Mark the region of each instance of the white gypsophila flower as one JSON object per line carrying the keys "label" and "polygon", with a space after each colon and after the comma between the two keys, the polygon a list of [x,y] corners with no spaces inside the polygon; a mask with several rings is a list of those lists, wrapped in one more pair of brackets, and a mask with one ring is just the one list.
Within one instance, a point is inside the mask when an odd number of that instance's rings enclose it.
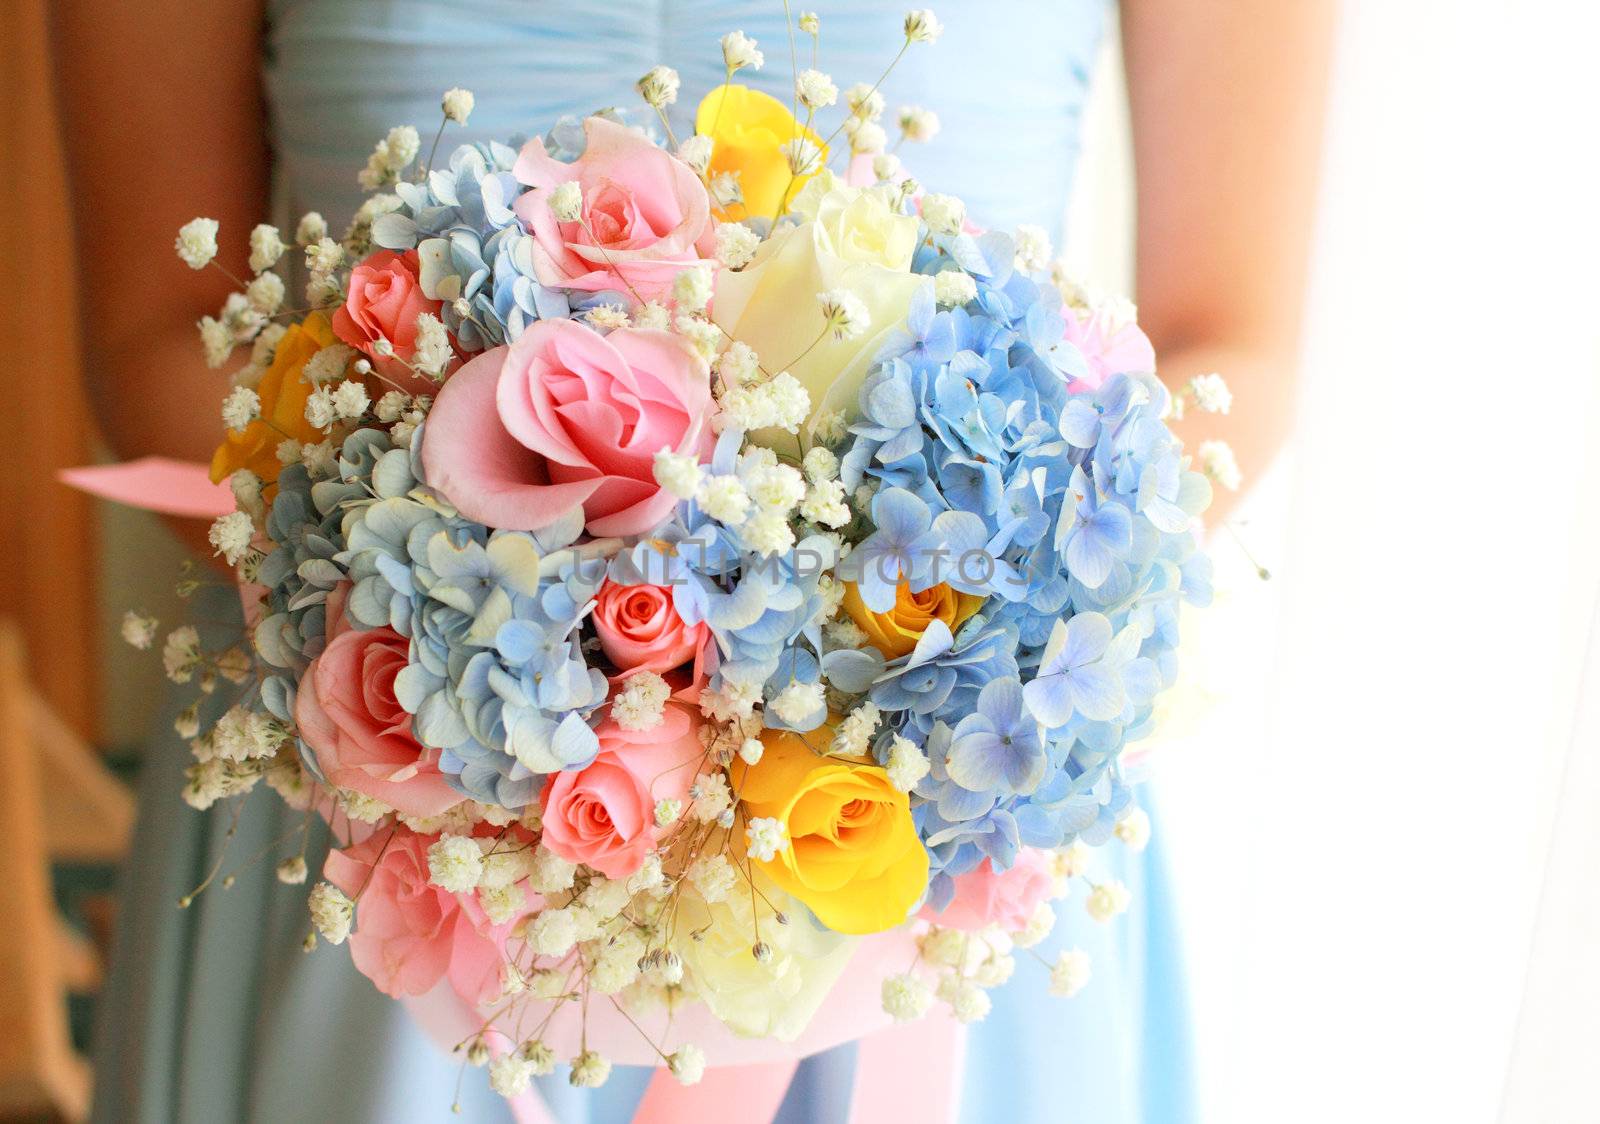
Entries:
{"label": "white gypsophila flower", "polygon": [[319,934],[332,945],[342,945],[349,935],[354,913],[354,902],[340,890],[329,882],[321,881],[314,886],[308,898],[308,908],[314,926]]}
{"label": "white gypsophila flower", "polygon": [[514,1051],[502,1056],[491,1063],[488,1072],[489,1085],[493,1091],[503,1097],[512,1098],[520,1096],[529,1089],[534,1075],[534,1066]]}
{"label": "white gypsophila flower", "polygon": [[666,875],[660,853],[651,853],[644,859],[639,868],[622,883],[623,889],[629,899],[638,894],[654,891],[666,885]]}
{"label": "white gypsophila flower", "polygon": [[227,326],[236,343],[250,342],[266,321],[266,317],[255,307],[244,293],[233,293],[226,298],[218,318]]}
{"label": "white gypsophila flower", "polygon": [[437,382],[441,381],[454,357],[446,327],[440,319],[432,313],[424,312],[418,314],[415,322],[416,332],[412,361],[412,366],[421,373]]}
{"label": "white gypsophila flower", "polygon": [[542,895],[567,890],[573,885],[576,869],[574,864],[556,854],[547,847],[541,845],[534,850],[529,878],[531,888]]}
{"label": "white gypsophila flower", "polygon": [[757,41],[749,37],[741,30],[726,33],[721,39],[721,44],[725,66],[730,74],[740,69],[759,70],[764,64],[764,55],[758,48]]}
{"label": "white gypsophila flower", "polygon": [[218,369],[228,361],[236,342],[232,330],[221,320],[206,315],[198,323],[206,365],[212,369]]}
{"label": "white gypsophila flower", "polygon": [[676,102],[681,84],[680,77],[677,71],[667,66],[657,65],[650,70],[637,81],[636,87],[645,102],[653,108],[661,109]]}
{"label": "white gypsophila flower", "polygon": [[684,339],[700,357],[704,361],[708,364],[716,357],[717,349],[723,337],[720,329],[714,324],[687,313],[676,316],[673,325],[674,331]]}
{"label": "white gypsophila flower", "polygon": [[527,928],[527,939],[530,946],[541,956],[561,957],[570,951],[577,939],[577,930],[575,920],[570,909],[547,909],[532,919]]}
{"label": "white gypsophila flower", "polygon": [[829,752],[841,756],[861,756],[867,752],[870,739],[881,719],[881,710],[868,700],[855,708],[836,728]]}
{"label": "white gypsophila flower", "polygon": [[707,903],[714,904],[727,900],[737,884],[737,872],[724,853],[720,852],[696,859],[688,868],[686,875],[690,883]]}
{"label": "white gypsophila flower", "polygon": [[845,490],[843,483],[837,480],[822,480],[812,485],[799,507],[801,517],[812,523],[834,529],[845,527],[852,520],[852,513],[844,500]]}
{"label": "white gypsophila flower", "polygon": [[1201,443],[1196,451],[1203,473],[1218,484],[1236,492],[1242,484],[1242,475],[1231,447],[1225,440],[1209,440]]}
{"label": "white gypsophila flower", "polygon": [[882,1004],[884,1011],[897,1022],[908,1022],[922,1017],[931,1005],[933,998],[932,990],[927,983],[913,973],[909,972],[885,978],[882,985]]}
{"label": "white gypsophila flower", "polygon": [[219,517],[211,526],[208,532],[208,540],[215,549],[214,553],[223,556],[229,566],[236,566],[250,549],[254,531],[253,521],[247,513],[237,511]]}
{"label": "white gypsophila flower", "polygon": [[445,91],[441,99],[441,109],[448,120],[461,125],[466,125],[475,105],[475,95],[469,90],[457,86]]}
{"label": "white gypsophila flower", "polygon": [[325,236],[306,248],[306,268],[313,275],[328,274],[339,268],[345,258],[343,248],[331,238]]}
{"label": "white gypsophila flower", "polygon": [[802,33],[808,34],[814,37],[820,33],[820,19],[817,13],[813,11],[803,11],[798,18],[797,24]]}
{"label": "white gypsophila flower", "polygon": [[1001,986],[1007,982],[1015,972],[1016,963],[1015,958],[1009,955],[997,953],[991,956],[976,968],[971,977],[976,986],[987,989]]}
{"label": "white gypsophila flower", "polygon": [[970,275],[958,269],[942,271],[934,276],[934,290],[936,302],[945,307],[960,307],[975,299],[977,292],[976,282]]}
{"label": "white gypsophila flower", "polygon": [[1079,948],[1061,951],[1051,969],[1048,989],[1050,994],[1065,998],[1072,998],[1088,983],[1091,973],[1091,963],[1088,954]]}
{"label": "white gypsophila flower", "polygon": [[606,303],[598,305],[584,313],[584,318],[598,330],[609,331],[629,327],[630,318],[626,310],[620,305]]}
{"label": "white gypsophila flower", "polygon": [[837,456],[828,447],[817,445],[808,450],[802,459],[801,468],[806,478],[814,483],[836,478],[839,471],[839,462]]}
{"label": "white gypsophila flower", "polygon": [[755,351],[742,341],[735,341],[716,359],[715,371],[728,387],[740,387],[753,382],[759,374],[759,360]]}
{"label": "white gypsophila flower", "polygon": [[697,1045],[687,1044],[682,1045],[667,1058],[668,1067],[673,1076],[682,1084],[687,1086],[697,1084],[703,1077],[706,1065],[705,1053]]}
{"label": "white gypsophila flower", "polygon": [[772,862],[777,854],[787,849],[789,843],[785,827],[780,820],[770,817],[756,817],[749,820],[746,827],[747,850],[749,855],[757,861]]}
{"label": "white gypsophila flower", "polygon": [[476,889],[483,875],[482,850],[474,837],[459,835],[445,835],[428,847],[427,856],[431,883],[453,893],[465,893]]}
{"label": "white gypsophila flower", "polygon": [[398,195],[391,193],[380,193],[368,197],[357,210],[352,221],[352,230],[357,230],[363,227],[369,228],[374,220],[383,215],[400,210],[406,204]]}
{"label": "white gypsophila flower", "polygon": [[285,466],[300,462],[302,455],[302,443],[292,438],[286,438],[278,443],[275,452],[278,461]]}
{"label": "white gypsophila flower", "polygon": [[742,187],[738,170],[719,172],[712,176],[707,185],[708,193],[717,207],[725,209],[743,201]]}
{"label": "white gypsophila flower", "polygon": [[[1080,839],[1076,839],[1065,847],[1051,851],[1047,856],[1049,872],[1058,885],[1062,885],[1072,878],[1081,876],[1087,872],[1090,856],[1090,849]],[[1054,896],[1061,897],[1065,892],[1064,888]]]}
{"label": "white gypsophila flower", "polygon": [[298,855],[282,860],[276,867],[276,877],[279,882],[288,885],[299,885],[304,883],[308,876],[308,868],[304,857]]}
{"label": "white gypsophila flower", "polygon": [[478,892],[479,903],[491,923],[497,925],[504,924],[521,915],[526,907],[526,895],[521,885],[514,884],[501,887],[479,887]]}
{"label": "white gypsophila flower", "polygon": [[351,820],[372,825],[378,823],[394,811],[392,807],[374,797],[349,789],[340,789],[337,793],[340,808]]}
{"label": "white gypsophila flower", "polygon": [[699,776],[691,785],[690,794],[692,800],[691,811],[696,819],[704,823],[714,820],[731,807],[732,797],[725,775],[719,771]]}
{"label": "white gypsophila flower", "polygon": [[956,235],[962,231],[966,217],[966,205],[959,197],[944,194],[930,193],[923,196],[920,206],[923,220],[933,232],[946,235]]}
{"label": "white gypsophila flower", "polygon": [[812,419],[810,426],[811,437],[814,441],[829,445],[839,444],[848,433],[847,419],[841,410],[822,411]]}
{"label": "white gypsophila flower", "polygon": [[701,487],[702,471],[694,455],[673,453],[669,448],[663,447],[653,458],[653,474],[656,481],[663,489],[680,499],[692,499]]}
{"label": "white gypsophila flower", "polygon": [[558,221],[565,222],[578,221],[581,215],[583,199],[581,185],[574,179],[562,183],[551,190],[549,201],[552,212]]}
{"label": "white gypsophila flower", "polygon": [[246,288],[245,294],[250,306],[265,316],[270,316],[276,313],[281,306],[285,295],[285,286],[282,278],[275,273],[265,272],[254,278]]}
{"label": "white gypsophila flower", "polygon": [[950,998],[951,1014],[960,1022],[966,1024],[980,1021],[987,1016],[991,1009],[992,1002],[989,996],[983,989],[972,983],[963,983],[955,989],[954,993]]}
{"label": "white gypsophila flower", "polygon": [[868,642],[867,634],[848,617],[842,617],[829,623],[825,631],[833,648],[859,648]]}
{"label": "white gypsophila flower", "polygon": [[683,140],[677,147],[677,157],[698,175],[704,176],[707,170],[713,153],[714,143],[711,137],[703,135],[696,135]]}
{"label": "white gypsophila flower", "polygon": [[226,650],[216,661],[216,670],[227,681],[236,685],[242,685],[251,675],[253,669],[251,657],[243,649],[237,647]]}
{"label": "white gypsophila flower", "polygon": [[199,636],[194,626],[185,625],[171,631],[165,640],[162,657],[164,672],[175,683],[186,683],[191,679],[200,659]]}
{"label": "white gypsophila flower", "polygon": [[883,95],[876,87],[864,82],[853,84],[845,92],[845,101],[852,115],[865,121],[874,121],[883,115],[886,103]]}
{"label": "white gypsophila flower", "polygon": [[397,421],[409,407],[411,402],[410,396],[401,390],[392,390],[385,393],[379,400],[375,408],[375,414],[379,421],[387,424]]}
{"label": "white gypsophila flower", "polygon": [[370,397],[363,383],[357,380],[348,380],[341,383],[333,390],[332,397],[333,406],[339,418],[350,420],[358,420],[364,415],[370,402]]}
{"label": "white gypsophila flower", "polygon": [[228,482],[238,509],[248,513],[254,518],[259,520],[265,513],[265,505],[263,495],[264,483],[260,476],[247,469],[239,469],[230,475]]}
{"label": "white gypsophila flower", "polygon": [[814,142],[805,137],[796,137],[785,143],[782,147],[788,167],[792,174],[797,177],[810,175],[819,170],[821,165],[821,150]]}
{"label": "white gypsophila flower", "polygon": [[336,274],[312,274],[306,283],[305,293],[307,304],[313,309],[323,309],[333,307],[343,303],[344,295],[342,282]]}
{"label": "white gypsophila flower", "polygon": [[1232,394],[1224,379],[1220,374],[1214,372],[1195,376],[1189,381],[1189,388],[1193,394],[1196,406],[1206,412],[1225,414],[1229,413],[1232,401]]}
{"label": "white gypsophila flower", "polygon": [[332,392],[326,387],[320,387],[308,395],[304,409],[304,419],[316,429],[326,429],[337,420],[338,412],[335,405]]}
{"label": "white gypsophila flower", "polygon": [[697,503],[707,516],[729,527],[740,526],[747,518],[751,504],[743,484],[736,475],[708,475],[703,479],[697,497]]}
{"label": "white gypsophila flower", "polygon": [[383,142],[390,168],[398,171],[411,163],[420,153],[420,137],[416,127],[409,125],[400,125],[391,129]]}
{"label": "white gypsophila flower", "polygon": [[718,261],[729,269],[740,269],[752,260],[760,244],[760,237],[743,223],[720,223],[716,230],[716,256]]}
{"label": "white gypsophila flower", "polygon": [[240,762],[273,756],[286,737],[286,731],[271,716],[239,706],[233,706],[217,721],[212,733],[212,747],[217,757],[230,762]]}
{"label": "white gypsophila flower", "polygon": [[1052,906],[1047,902],[1040,902],[1030,916],[1024,927],[1011,933],[1012,942],[1017,947],[1026,949],[1034,947],[1043,941],[1053,929],[1056,921],[1056,915]]}
{"label": "white gypsophila flower", "polygon": [[903,23],[905,38],[912,43],[932,43],[942,35],[944,28],[931,9],[916,9],[907,13]]}
{"label": "white gypsophila flower", "polygon": [[762,510],[782,514],[789,512],[800,502],[805,493],[805,481],[801,473],[791,465],[742,457],[739,466],[739,474],[752,501]]}
{"label": "white gypsophila flower", "polygon": [[309,246],[318,242],[329,234],[326,222],[319,212],[311,211],[305,213],[298,222],[295,235],[295,240],[298,245]]}
{"label": "white gypsophila flower", "polygon": [[244,387],[235,387],[224,400],[221,413],[222,420],[230,430],[241,431],[259,417],[260,399],[257,391]]}
{"label": "white gypsophila flower", "polygon": [[912,142],[923,143],[930,141],[938,134],[941,128],[940,119],[934,111],[918,106],[904,106],[899,110],[898,121],[901,132],[905,139]]}
{"label": "white gypsophila flower", "polygon": [[663,708],[671,693],[671,688],[661,676],[653,672],[641,671],[629,676],[621,690],[617,692],[612,701],[611,715],[623,729],[637,731],[652,730],[663,722]]}
{"label": "white gypsophila flower", "polygon": [[825,329],[837,341],[847,341],[862,335],[871,325],[871,317],[864,303],[852,292],[846,289],[832,289],[819,294],[817,299],[824,319]]}
{"label": "white gypsophila flower", "polygon": [[572,1059],[569,1080],[572,1086],[582,1088],[594,1088],[602,1086],[608,1079],[612,1064],[598,1053],[588,1049]]}
{"label": "white gypsophila flower", "polygon": [[335,473],[338,451],[336,444],[331,439],[321,442],[302,445],[300,451],[300,461],[311,475],[318,478],[331,478]]}
{"label": "white gypsophila flower", "polygon": [[763,511],[748,519],[741,529],[742,536],[748,549],[761,556],[768,557],[788,551],[795,543],[795,538],[786,516],[777,512]]}
{"label": "white gypsophila flower", "polygon": [[737,753],[740,759],[747,765],[752,767],[759,763],[764,754],[764,744],[759,738],[749,737],[741,740]]}
{"label": "white gypsophila flower", "polygon": [[773,377],[761,390],[766,402],[766,412],[769,425],[796,435],[810,413],[811,403],[809,391],[790,372],[784,371]]}
{"label": "white gypsophila flower", "polygon": [[1143,851],[1148,844],[1151,832],[1151,822],[1147,812],[1136,807],[1127,811],[1115,824],[1114,831],[1116,837],[1132,850],[1136,852]]}
{"label": "white gypsophila flower", "polygon": [[797,725],[823,706],[824,690],[822,683],[806,683],[795,681],[785,686],[768,704],[771,711],[783,721],[791,725]]}
{"label": "white gypsophila flower", "polygon": [[887,145],[888,139],[886,131],[876,122],[850,118],[846,130],[850,143],[852,154],[881,154]]}
{"label": "white gypsophila flower", "polygon": [[1128,888],[1119,881],[1110,880],[1094,886],[1086,899],[1085,906],[1087,911],[1094,920],[1101,922],[1105,922],[1126,910],[1132,898]]}
{"label": "white gypsophila flower", "polygon": [[1042,227],[1032,224],[1019,224],[1015,231],[1015,265],[1018,270],[1029,273],[1045,270],[1049,267],[1052,254],[1051,242],[1047,232]]}
{"label": "white gypsophila flower", "polygon": [[191,269],[202,269],[213,260],[218,251],[217,238],[220,223],[216,220],[200,216],[181,226],[175,241],[175,248],[178,255]]}
{"label": "white gypsophila flower", "polygon": [[675,798],[662,798],[656,802],[653,812],[654,823],[659,827],[665,827],[677,821],[682,812],[682,801]]}
{"label": "white gypsophila flower", "polygon": [[674,279],[673,288],[673,298],[680,311],[702,312],[712,297],[713,281],[710,269],[704,266],[695,266],[678,273]]}
{"label": "white gypsophila flower", "polygon": [[887,758],[886,771],[891,782],[897,789],[908,792],[929,773],[931,766],[921,749],[915,743],[897,734],[892,741]]}
{"label": "white gypsophila flower", "polygon": [[800,104],[812,110],[829,107],[837,101],[839,90],[829,75],[815,69],[809,68],[800,72],[795,81],[796,95]]}
{"label": "white gypsophila flower", "polygon": [[128,644],[138,650],[149,650],[152,646],[160,624],[156,618],[129,610],[124,613],[120,627],[121,638]]}
{"label": "white gypsophila flower", "polygon": [[[536,1076],[546,1076],[553,1072],[556,1064],[556,1058],[552,1050],[542,1042],[525,1042],[516,1053],[531,1065]],[[564,980],[559,980],[559,973],[551,973],[558,977],[556,982],[557,994],[565,990]]]}
{"label": "white gypsophila flower", "polygon": [[279,229],[274,225],[262,223],[255,226],[249,236],[250,255],[248,264],[252,271],[259,274],[264,272],[276,264],[288,248],[282,240]]}

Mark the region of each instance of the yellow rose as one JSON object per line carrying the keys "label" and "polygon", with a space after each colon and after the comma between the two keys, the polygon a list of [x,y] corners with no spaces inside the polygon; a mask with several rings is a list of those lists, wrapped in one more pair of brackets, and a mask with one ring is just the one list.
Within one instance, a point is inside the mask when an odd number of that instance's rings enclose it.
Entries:
{"label": "yellow rose", "polygon": [[912,822],[908,795],[894,787],[881,767],[818,755],[798,733],[770,730],[763,732],[764,753],[755,766],[735,765],[734,779],[747,818],[776,818],[785,828],[788,845],[769,862],[752,861],[780,887],[808,906],[822,923],[836,932],[867,935],[902,924],[928,884],[929,859]]}
{"label": "yellow rose", "polygon": [[303,376],[304,366],[319,350],[335,342],[328,319],[320,313],[312,313],[302,323],[290,326],[275,346],[272,362],[255,388],[260,398],[260,418],[241,431],[228,431],[213,457],[210,473],[213,482],[220,482],[239,469],[249,469],[267,483],[275,482],[282,467],[277,456],[278,445],[287,438],[315,443],[325,436],[305,419],[306,402],[314,388]]}
{"label": "yellow rose", "polygon": [[982,597],[956,591],[943,582],[920,592],[912,593],[907,582],[902,581],[897,585],[895,605],[888,612],[877,613],[866,607],[854,582],[846,584],[843,606],[850,617],[867,635],[869,642],[889,660],[912,652],[930,623],[939,619],[953,632],[981,607],[984,601]]}
{"label": "yellow rose", "polygon": [[[813,411],[838,410],[854,415],[860,386],[887,336],[905,325],[912,297],[929,278],[909,272],[917,238],[917,219],[894,212],[880,191],[843,187],[830,173],[822,173],[802,193],[794,209],[808,220],[763,242],[751,264],[739,272],[723,272],[718,279],[714,310],[716,322],[733,337],[754,349],[768,372],[789,371],[810,393]],[[847,341],[824,335],[824,320],[817,295],[833,289],[846,289],[860,299],[871,319],[866,331]],[[777,440],[774,434],[755,435],[763,444]]]}
{"label": "yellow rose", "polygon": [[708,174],[737,173],[744,201],[717,212],[717,217],[726,221],[739,221],[749,217],[777,218],[786,193],[792,197],[811,176],[793,176],[784,147],[795,138],[807,139],[818,149],[817,166],[826,161],[827,150],[821,138],[800,123],[782,103],[770,95],[741,85],[728,84],[712,90],[701,102],[696,113],[696,133],[714,141]]}
{"label": "yellow rose", "polygon": [[[681,896],[673,947],[683,959],[687,983],[717,1018],[739,1035],[791,1041],[802,1034],[846,967],[859,941],[822,928],[758,870],[754,873],[758,894],[752,895],[742,879],[725,900],[708,905],[696,891],[686,890]],[[750,952],[758,934],[772,952],[770,960],[757,961]],[[776,909],[783,909],[788,923],[777,922]]]}

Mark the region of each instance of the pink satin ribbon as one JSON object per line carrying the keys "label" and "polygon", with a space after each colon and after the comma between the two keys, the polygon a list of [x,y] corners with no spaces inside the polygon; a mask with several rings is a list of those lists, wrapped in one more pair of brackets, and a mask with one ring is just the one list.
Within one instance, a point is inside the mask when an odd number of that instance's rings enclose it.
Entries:
{"label": "pink satin ribbon", "polygon": [[63,483],[100,498],[165,515],[204,519],[212,519],[235,510],[234,496],[228,486],[211,483],[206,465],[152,456],[117,464],[78,467],[62,470],[57,476]]}

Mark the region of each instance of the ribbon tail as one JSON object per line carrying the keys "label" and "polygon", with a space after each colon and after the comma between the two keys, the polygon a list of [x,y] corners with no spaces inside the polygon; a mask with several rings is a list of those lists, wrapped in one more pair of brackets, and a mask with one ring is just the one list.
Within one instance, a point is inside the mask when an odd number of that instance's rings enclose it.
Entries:
{"label": "ribbon tail", "polygon": [[103,499],[170,516],[209,519],[232,512],[236,506],[230,487],[211,483],[208,467],[200,464],[150,456],[119,464],[87,466],[64,469],[58,473],[58,479],[71,487]]}
{"label": "ribbon tail", "polygon": [[781,1105],[798,1064],[798,1058],[773,1062],[708,1068],[700,1082],[692,1086],[681,1085],[665,1067],[657,1069],[633,1118],[634,1124],[703,1124],[711,1120],[736,1119],[747,1124],[770,1124]]}
{"label": "ribbon tail", "polygon": [[886,1029],[860,1040],[849,1120],[850,1124],[877,1124],[892,1120],[914,1120],[922,1124],[952,1124],[958,1117],[965,1048],[965,1028],[946,1014],[931,1013],[920,1019]]}

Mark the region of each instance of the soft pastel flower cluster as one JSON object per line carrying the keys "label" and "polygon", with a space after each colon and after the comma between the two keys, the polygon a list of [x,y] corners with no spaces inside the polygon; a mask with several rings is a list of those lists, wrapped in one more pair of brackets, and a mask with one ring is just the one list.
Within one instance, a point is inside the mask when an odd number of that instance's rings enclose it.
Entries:
{"label": "soft pastel flower cluster", "polygon": [[[328,818],[339,841],[309,899],[315,929],[391,995],[422,995],[444,982],[472,1004],[547,1008],[608,995],[633,1012],[698,999],[736,1033],[792,1039],[803,1031],[864,937],[914,926],[920,956],[885,973],[881,1006],[896,1019],[919,1016],[936,998],[969,1021],[1055,921],[1048,901],[1086,871],[1086,845],[1145,838],[1122,751],[1151,730],[1156,697],[1175,678],[1180,606],[1210,597],[1195,521],[1211,493],[1166,424],[1173,402],[1131,317],[1051,282],[1043,231],[981,232],[956,198],[923,192],[884,151],[883,96],[865,82],[844,91],[814,68],[795,76],[800,121],[780,101],[729,81],[700,103],[695,136],[662,144],[609,113],[566,124],[520,148],[467,145],[420,169],[416,130],[391,130],[361,175],[375,193],[340,241],[310,214],[289,239],[263,225],[249,238],[255,282],[200,328],[213,361],[250,347],[222,411],[228,431],[211,467],[239,502],[212,530],[213,545],[240,573],[250,642],[214,649],[192,628],[171,633],[162,654],[172,678],[199,683],[204,698],[179,719],[197,754],[186,795],[197,807],[245,795],[260,781]],[[535,1036],[494,1061],[494,1087],[513,1094],[555,1061]],[[276,267],[294,250],[305,257],[309,311],[286,313]],[[179,256],[198,269],[218,254],[216,224],[199,219],[179,235]],[[637,86],[664,125],[680,80],[657,66]],[[755,42],[737,32],[722,40],[728,77],[765,63]],[[1126,890],[1108,880],[1086,894],[1088,915],[1103,921],[1127,906]],[[1088,977],[1080,952],[1051,967],[1050,990],[1072,995]],[[1227,411],[1227,386],[1209,375],[1184,390],[1201,410]],[[690,1043],[660,1057],[679,1078],[697,1081],[705,1055]],[[912,106],[898,115],[905,140],[931,139],[938,118]],[[610,1062],[589,1049],[570,1061],[575,1083],[598,1084]],[[938,19],[922,10],[905,19],[906,46],[937,39]],[[156,623],[131,614],[123,631],[140,648],[154,645]],[[474,98],[458,88],[442,99],[447,121],[465,121]],[[845,120],[825,136],[816,114],[838,103]],[[287,883],[308,877],[297,855],[279,867]]]}

